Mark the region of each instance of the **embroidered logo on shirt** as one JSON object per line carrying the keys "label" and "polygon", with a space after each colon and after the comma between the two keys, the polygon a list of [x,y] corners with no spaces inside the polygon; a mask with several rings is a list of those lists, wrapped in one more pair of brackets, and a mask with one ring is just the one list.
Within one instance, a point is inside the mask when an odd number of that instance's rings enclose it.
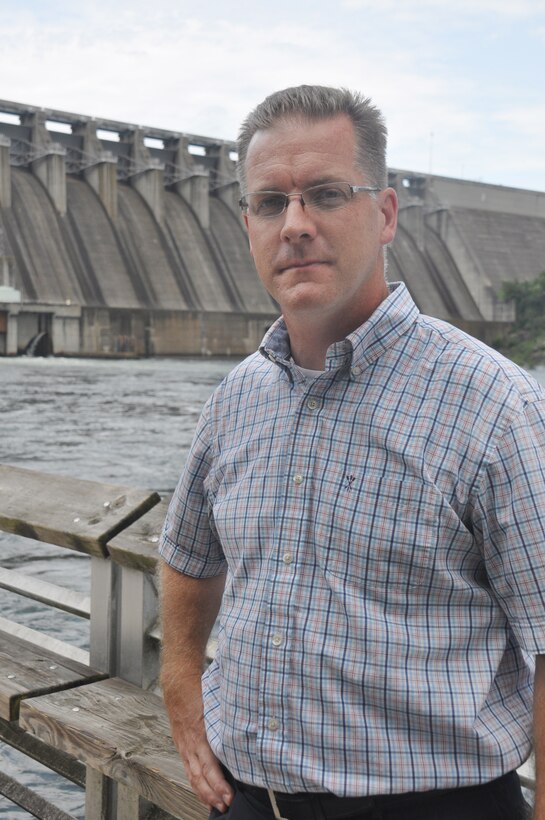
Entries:
{"label": "embroidered logo on shirt", "polygon": [[345,474],[345,482],[346,482],[345,486],[348,491],[351,491],[352,489],[353,482],[355,481],[355,476],[351,474],[347,474],[346,476]]}

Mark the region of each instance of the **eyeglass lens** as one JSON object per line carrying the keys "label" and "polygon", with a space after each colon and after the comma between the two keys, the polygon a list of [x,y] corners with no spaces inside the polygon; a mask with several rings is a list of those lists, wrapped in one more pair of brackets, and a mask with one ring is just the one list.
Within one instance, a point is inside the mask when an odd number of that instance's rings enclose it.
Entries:
{"label": "eyeglass lens", "polygon": [[326,211],[338,209],[346,205],[352,197],[352,189],[349,183],[327,183],[308,188],[299,194],[287,194],[279,192],[257,192],[247,194],[244,199],[249,211],[253,216],[262,217],[273,217],[283,213],[291,197],[300,197],[305,207]]}

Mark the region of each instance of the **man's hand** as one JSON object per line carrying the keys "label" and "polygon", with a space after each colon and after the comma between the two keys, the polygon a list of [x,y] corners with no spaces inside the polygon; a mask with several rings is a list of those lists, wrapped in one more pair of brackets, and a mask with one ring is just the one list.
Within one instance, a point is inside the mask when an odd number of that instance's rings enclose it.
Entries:
{"label": "man's hand", "polygon": [[180,755],[191,787],[202,802],[209,807],[214,807],[224,814],[233,798],[233,790],[226,780],[220,765],[207,740],[204,722],[201,678],[204,662],[206,644],[220,605],[225,580],[224,576],[202,579],[197,579],[181,574],[164,563],[162,570],[162,618],[163,636],[161,681],[164,699],[171,725],[173,740]]}
{"label": "man's hand", "polygon": [[181,758],[191,787],[200,800],[209,807],[214,807],[224,814],[233,799],[233,790],[226,780],[220,765],[211,749],[206,736],[202,706],[202,699],[200,695],[192,702],[185,701],[185,707],[181,715],[179,709],[169,712],[170,716],[173,739]]}

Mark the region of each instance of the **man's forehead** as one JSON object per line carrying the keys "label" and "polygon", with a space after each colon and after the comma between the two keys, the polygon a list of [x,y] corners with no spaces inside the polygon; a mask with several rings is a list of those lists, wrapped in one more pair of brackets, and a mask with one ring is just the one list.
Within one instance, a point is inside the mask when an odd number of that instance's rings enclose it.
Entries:
{"label": "man's forehead", "polygon": [[354,127],[351,119],[344,112],[326,117],[311,117],[300,114],[289,114],[275,119],[269,127],[257,129],[249,142],[248,153],[253,145],[270,136],[275,136],[289,142],[294,135],[307,134],[321,130],[346,130],[355,137]]}
{"label": "man's forehead", "polygon": [[301,158],[323,157],[324,161],[331,162],[353,163],[356,159],[356,143],[354,127],[349,117],[343,114],[325,118],[311,118],[300,116],[289,116],[276,120],[270,128],[257,130],[250,141],[246,158],[246,171],[250,173],[275,163],[294,162]]}

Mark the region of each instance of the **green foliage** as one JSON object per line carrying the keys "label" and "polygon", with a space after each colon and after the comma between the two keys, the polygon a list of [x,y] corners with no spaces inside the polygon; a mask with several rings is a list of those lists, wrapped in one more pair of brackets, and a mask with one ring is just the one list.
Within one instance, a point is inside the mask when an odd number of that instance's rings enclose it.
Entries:
{"label": "green foliage", "polygon": [[522,283],[511,282],[505,283],[502,289],[502,298],[506,301],[514,300],[516,307],[516,325],[528,328],[533,327],[545,331],[545,270],[534,280]]}
{"label": "green foliage", "polygon": [[504,354],[523,365],[530,366],[541,364],[545,361],[545,270],[534,280],[522,283],[514,282],[505,283],[501,292],[501,298],[506,301],[514,301],[516,310],[516,321],[507,336],[499,342],[498,346]]}

